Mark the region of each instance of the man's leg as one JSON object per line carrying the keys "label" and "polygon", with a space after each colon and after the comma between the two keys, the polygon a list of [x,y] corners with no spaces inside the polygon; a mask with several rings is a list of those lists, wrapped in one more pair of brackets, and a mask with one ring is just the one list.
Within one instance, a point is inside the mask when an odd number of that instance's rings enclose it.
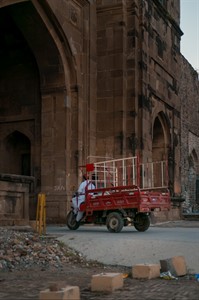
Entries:
{"label": "man's leg", "polygon": [[77,214],[78,210],[78,201],[77,197],[73,197],[72,199],[72,203],[74,214]]}
{"label": "man's leg", "polygon": [[76,218],[77,223],[78,222],[82,219],[84,212],[82,211],[78,211]]}
{"label": "man's leg", "polygon": [[84,212],[79,210],[80,208],[81,203],[85,201],[85,196],[84,195],[80,195],[78,198],[78,209],[76,219],[77,223],[78,222],[82,219]]}

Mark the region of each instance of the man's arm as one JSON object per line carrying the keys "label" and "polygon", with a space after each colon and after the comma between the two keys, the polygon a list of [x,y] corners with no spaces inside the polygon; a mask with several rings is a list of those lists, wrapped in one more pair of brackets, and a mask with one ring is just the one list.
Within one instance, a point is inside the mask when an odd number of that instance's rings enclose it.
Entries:
{"label": "man's arm", "polygon": [[78,189],[78,193],[80,194],[84,194],[85,193],[86,181],[85,181],[81,183]]}

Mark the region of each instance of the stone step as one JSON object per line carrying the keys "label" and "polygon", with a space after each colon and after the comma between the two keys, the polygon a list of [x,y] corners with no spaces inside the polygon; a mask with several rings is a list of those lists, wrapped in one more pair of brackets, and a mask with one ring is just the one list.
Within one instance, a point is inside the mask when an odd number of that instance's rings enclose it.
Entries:
{"label": "stone step", "polygon": [[194,212],[196,213],[183,213],[182,215],[185,221],[186,220],[198,220],[199,222],[199,212]]}

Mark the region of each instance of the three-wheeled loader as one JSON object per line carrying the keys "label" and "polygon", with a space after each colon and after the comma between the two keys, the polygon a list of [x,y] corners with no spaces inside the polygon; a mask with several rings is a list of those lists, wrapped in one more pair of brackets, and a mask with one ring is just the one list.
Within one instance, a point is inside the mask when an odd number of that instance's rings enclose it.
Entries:
{"label": "three-wheeled loader", "polygon": [[[120,232],[124,226],[133,225],[137,231],[146,231],[150,225],[150,212],[157,210],[169,210],[171,205],[167,181],[167,165],[166,161],[154,162],[140,165],[138,157],[130,157],[130,158],[111,160],[89,164],[85,166],[87,173],[94,178],[94,183],[96,188],[91,190],[85,189],[85,201],[79,206],[79,210],[84,212],[83,218],[77,223],[73,206],[67,216],[67,225],[69,229],[74,230],[78,229],[80,225],[89,223],[98,224],[104,224],[110,232]],[[76,196],[78,201],[78,193]]]}

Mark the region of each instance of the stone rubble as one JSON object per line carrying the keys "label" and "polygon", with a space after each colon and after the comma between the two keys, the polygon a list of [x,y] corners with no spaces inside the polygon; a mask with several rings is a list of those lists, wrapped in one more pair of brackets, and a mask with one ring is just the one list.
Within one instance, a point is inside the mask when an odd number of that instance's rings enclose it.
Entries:
{"label": "stone rubble", "polygon": [[68,247],[54,238],[49,236],[40,236],[36,233],[29,231],[19,231],[11,229],[0,227],[0,271],[6,271],[23,270],[38,267],[42,270],[45,270],[49,268],[61,268],[64,263],[70,264],[81,263],[82,265],[89,266],[89,262],[87,262],[83,256],[74,250]]}

